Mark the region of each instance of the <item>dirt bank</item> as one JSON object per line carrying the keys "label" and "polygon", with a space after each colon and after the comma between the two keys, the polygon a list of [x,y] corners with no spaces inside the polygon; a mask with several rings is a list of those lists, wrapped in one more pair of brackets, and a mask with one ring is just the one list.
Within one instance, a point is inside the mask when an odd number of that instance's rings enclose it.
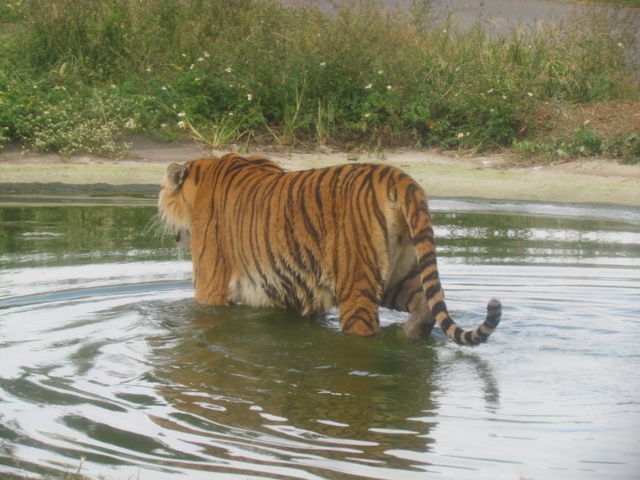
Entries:
{"label": "dirt bank", "polygon": [[[278,161],[287,169],[296,170],[321,167],[348,162],[382,162],[398,166],[413,175],[425,188],[431,197],[467,197],[497,199],[579,203],[601,203],[640,206],[640,165],[621,165],[614,161],[602,159],[591,160],[585,159],[564,164],[529,167],[513,167],[508,160],[499,156],[464,158],[443,155],[428,151],[400,151],[388,152],[383,155],[367,154],[357,155],[329,151],[325,152],[284,154],[280,153],[256,152]],[[113,185],[158,185],[167,165],[172,162],[184,162],[211,154],[217,155],[225,152],[211,152],[192,142],[170,145],[143,139],[135,142],[127,158],[119,161],[90,156],[78,156],[64,162],[58,155],[23,154],[17,149],[7,148],[0,156],[0,194],[10,192],[16,185],[60,183],[70,185],[108,184]]]}

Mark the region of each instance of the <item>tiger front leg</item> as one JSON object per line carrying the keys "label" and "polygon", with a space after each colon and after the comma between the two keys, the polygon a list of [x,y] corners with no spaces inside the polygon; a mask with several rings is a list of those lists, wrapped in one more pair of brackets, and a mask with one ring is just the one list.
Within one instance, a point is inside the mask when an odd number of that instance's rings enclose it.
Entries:
{"label": "tiger front leg", "polygon": [[196,256],[193,262],[195,298],[197,302],[212,305],[226,306],[231,304],[230,291],[229,292],[230,277],[226,263],[209,259],[200,261]]}
{"label": "tiger front leg", "polygon": [[370,292],[365,288],[362,289],[354,288],[351,294],[346,295],[339,299],[337,303],[340,319],[340,325],[343,332],[349,334],[360,336],[372,336],[380,333],[379,320],[379,301],[375,300],[380,296]]}
{"label": "tiger front leg", "polygon": [[194,279],[195,294],[195,298],[197,302],[211,305],[226,306],[231,304],[228,286],[228,284],[225,277],[217,278],[212,275],[196,275]]}

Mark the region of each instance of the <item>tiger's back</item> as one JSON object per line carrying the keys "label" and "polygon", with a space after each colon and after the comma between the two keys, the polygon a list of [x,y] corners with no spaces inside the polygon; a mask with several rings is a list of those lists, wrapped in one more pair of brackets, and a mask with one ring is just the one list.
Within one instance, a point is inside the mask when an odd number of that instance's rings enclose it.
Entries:
{"label": "tiger's back", "polygon": [[460,343],[473,345],[482,342],[497,326],[501,313],[498,301],[492,301],[487,320],[473,332],[465,332],[453,322],[447,312],[437,270],[432,225],[424,192],[408,175],[394,167],[383,165],[352,164],[298,172],[287,172],[271,161],[257,158],[245,158],[230,154],[220,159],[200,159],[182,166],[174,164],[168,168],[159,200],[160,214],[167,226],[174,231],[189,231],[191,240],[196,299],[202,302],[223,305],[239,302],[256,306],[281,306],[305,314],[321,314],[337,305],[343,331],[359,335],[373,335],[379,331],[378,310],[380,305],[411,312],[407,334],[415,341],[424,341],[436,320],[451,338]]}

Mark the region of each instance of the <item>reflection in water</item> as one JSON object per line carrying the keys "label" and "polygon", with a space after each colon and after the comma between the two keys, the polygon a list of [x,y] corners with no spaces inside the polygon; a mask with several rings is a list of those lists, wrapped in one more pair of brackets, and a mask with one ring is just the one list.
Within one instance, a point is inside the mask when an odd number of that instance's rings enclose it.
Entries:
{"label": "reflection in water", "polygon": [[113,478],[233,478],[420,478],[497,478],[628,479],[640,472],[637,435],[640,424],[640,376],[638,372],[640,331],[640,219],[636,211],[571,211],[571,217],[545,215],[513,213],[508,205],[456,202],[456,208],[436,212],[441,272],[451,313],[461,325],[475,325],[491,295],[504,300],[505,318],[491,342],[476,349],[459,349],[437,331],[428,346],[414,347],[399,337],[402,313],[382,312],[383,335],[371,340],[341,335],[335,315],[325,319],[303,318],[281,310],[205,307],[194,303],[187,252],[178,251],[149,227],[155,208],[106,206],[0,207],[0,476],[51,475],[75,471],[84,456],[83,474]]}
{"label": "reflection in water", "polygon": [[434,219],[440,257],[454,257],[456,262],[498,264],[548,264],[572,265],[589,264],[632,266],[640,266],[640,228],[629,229],[627,224],[607,220],[587,218],[539,217],[519,215],[435,212]]}
{"label": "reflection in water", "polygon": [[[249,460],[259,453],[265,461],[357,473],[363,468],[352,464],[378,464],[388,448],[397,447],[422,451],[429,442],[429,425],[412,422],[409,417],[433,411],[430,376],[437,362],[433,351],[414,348],[398,337],[399,329],[389,328],[380,340],[375,342],[343,336],[336,327],[279,310],[267,311],[245,307],[225,308],[195,307],[195,313],[186,315],[194,321],[168,327],[179,338],[167,345],[163,341],[153,342],[155,373],[162,383],[161,395],[183,414],[173,416],[167,428],[206,430],[222,450],[211,454],[215,457],[231,455]],[[393,458],[384,463],[386,468],[408,468],[407,463]],[[172,324],[173,314],[166,318],[159,311],[157,318],[166,325]],[[229,434],[229,430],[242,432],[244,445],[237,445],[237,434]],[[286,447],[287,451],[273,457],[275,447]],[[375,477],[388,478],[380,471]]]}
{"label": "reflection in water", "polygon": [[[606,214],[632,220],[631,222],[601,218],[596,210],[577,210],[582,216],[570,217],[525,215],[499,211],[489,212],[434,212],[439,257],[450,262],[473,264],[570,264],[640,266],[640,213],[625,214],[618,209]],[[15,261],[22,265],[41,264],[54,265],[86,263],[90,264],[151,258],[175,259],[176,255],[171,239],[163,238],[153,226],[154,208],[106,206],[79,206],[70,205],[63,207],[0,207],[0,260],[7,269]],[[445,206],[449,203],[435,200],[431,204]]]}

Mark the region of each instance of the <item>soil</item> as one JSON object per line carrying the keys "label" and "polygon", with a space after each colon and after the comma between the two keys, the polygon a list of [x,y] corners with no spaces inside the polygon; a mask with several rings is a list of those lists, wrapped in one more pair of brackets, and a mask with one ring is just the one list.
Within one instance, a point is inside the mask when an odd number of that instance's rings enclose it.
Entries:
{"label": "soil", "polygon": [[[399,167],[408,172],[422,184],[429,195],[436,197],[460,197],[531,201],[627,205],[640,207],[640,165],[621,165],[616,161],[604,159],[583,159],[566,163],[531,166],[518,166],[504,156],[496,155],[469,158],[443,154],[432,151],[401,150],[357,155],[328,150],[309,153],[292,153],[251,151],[252,155],[262,155],[277,161],[290,170],[317,168],[348,162],[381,162]],[[36,194],[41,190],[64,190],[64,186],[105,186],[116,188],[132,186],[131,190],[143,187],[154,193],[169,163],[183,162],[211,155],[217,156],[226,152],[209,150],[194,142],[167,144],[147,139],[136,139],[127,157],[121,160],[115,160],[92,156],[79,156],[63,161],[58,155],[23,153],[17,147],[8,147],[0,156],[0,195],[5,196],[15,192],[26,192]]]}

